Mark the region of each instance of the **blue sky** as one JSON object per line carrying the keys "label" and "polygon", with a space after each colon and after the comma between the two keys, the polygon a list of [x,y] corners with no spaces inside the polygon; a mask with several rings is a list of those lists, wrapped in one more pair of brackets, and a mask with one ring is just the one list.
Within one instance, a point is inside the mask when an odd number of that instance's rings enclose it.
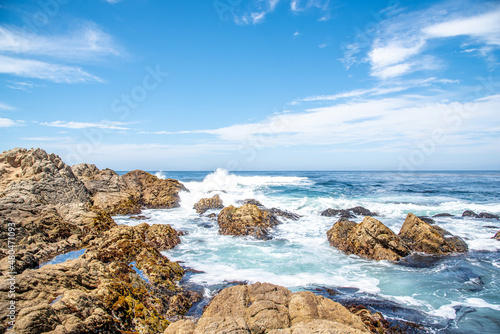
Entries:
{"label": "blue sky", "polygon": [[0,3],[0,149],[40,147],[58,154],[69,163],[90,162],[101,168],[161,170],[212,170],[219,167],[234,170],[380,170],[500,169],[500,78],[498,69],[500,53],[500,3],[496,1],[354,1],[302,0],[213,0],[192,2],[175,0],[63,0],[17,1],[5,0]]}

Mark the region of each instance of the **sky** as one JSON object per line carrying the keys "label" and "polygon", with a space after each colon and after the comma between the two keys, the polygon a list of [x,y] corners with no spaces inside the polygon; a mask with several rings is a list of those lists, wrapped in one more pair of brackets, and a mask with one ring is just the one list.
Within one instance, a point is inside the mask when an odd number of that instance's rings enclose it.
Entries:
{"label": "sky", "polygon": [[85,162],[117,170],[213,170],[217,168],[234,170],[500,170],[500,1],[461,1],[210,0],[192,1],[168,0],[1,0],[0,7],[0,152],[16,147],[41,148],[60,155],[68,165]]}

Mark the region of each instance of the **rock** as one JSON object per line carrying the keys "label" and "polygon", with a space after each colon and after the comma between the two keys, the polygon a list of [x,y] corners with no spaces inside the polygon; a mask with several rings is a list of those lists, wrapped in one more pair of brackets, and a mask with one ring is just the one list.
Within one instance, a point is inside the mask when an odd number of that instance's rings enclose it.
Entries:
{"label": "rock", "polygon": [[331,217],[335,216],[340,215],[341,218],[354,218],[357,216],[377,216],[377,214],[363,207],[359,206],[347,209],[331,209],[331,208],[324,210],[321,214],[321,216]]}
{"label": "rock", "polygon": [[438,213],[440,214],[436,214],[431,217],[453,217],[455,216],[449,213]]}
{"label": "rock", "polygon": [[351,218],[355,218],[355,215],[348,210],[336,209],[329,209],[331,208],[324,210],[321,214],[321,216],[332,217],[339,215],[340,215],[341,218],[345,218],[347,219]]}
{"label": "rock", "polygon": [[500,217],[500,216],[494,214],[483,212],[481,212],[478,216],[478,218],[491,219],[499,219]]}
{"label": "rock", "polygon": [[240,285],[227,288],[221,291],[209,304],[196,325],[188,320],[182,320],[171,324],[165,332],[169,334],[214,333],[314,333],[370,333],[360,317],[353,314],[343,306],[329,299],[316,295],[311,292],[305,292],[291,293],[288,289],[267,283],[257,283],[250,285]]}
{"label": "rock", "polygon": [[341,219],[327,232],[327,236],[331,245],[348,254],[354,254],[363,257],[376,260],[385,260],[396,261],[410,254],[409,250],[405,247],[399,237],[383,224],[379,221],[371,217],[365,217],[361,223],[357,224],[353,222]]}
{"label": "rock", "polygon": [[277,208],[273,208],[269,209],[266,209],[264,210],[276,216],[282,217],[288,219],[295,220],[295,221],[299,220],[301,216],[299,215],[286,210],[282,210]]}
{"label": "rock", "polygon": [[145,220],[149,219],[149,217],[142,215],[138,215],[134,216],[130,216],[129,219],[138,220]]}
{"label": "rock", "polygon": [[436,255],[442,255],[452,253],[463,253],[468,251],[468,246],[460,237],[452,236],[447,231],[437,226],[433,226],[423,221],[411,213],[409,213],[403,225],[399,234],[400,237],[408,248],[413,251]]}
{"label": "rock", "polygon": [[251,204],[256,206],[262,209],[265,208],[263,204],[260,202],[254,199],[246,199],[242,201],[243,206],[245,204]]}
{"label": "rock", "polygon": [[224,208],[224,207],[223,203],[218,194],[217,194],[210,198],[203,198],[198,202],[194,205],[194,209],[196,209],[197,213],[202,214],[206,212],[207,210],[212,209],[220,209]]}
{"label": "rock", "polygon": [[418,218],[425,222],[429,224],[435,224],[435,220],[431,218],[424,216],[419,216]]}
{"label": "rock", "polygon": [[95,165],[84,164],[80,164],[72,167],[74,173],[85,185],[90,190],[94,204],[112,215],[140,214],[142,208],[171,208],[178,207],[180,198],[178,192],[187,190],[179,181],[171,179],[160,179],[155,176],[143,171],[137,170],[128,173],[124,175],[119,175],[112,170],[108,169],[98,170]]}
{"label": "rock", "polygon": [[[184,272],[179,264],[170,261],[159,252],[173,247],[179,242],[176,231],[167,225],[152,225],[142,224],[134,227],[124,226],[116,226],[91,242],[86,251],[80,258],[53,265],[47,265],[37,270],[27,269],[16,277],[18,284],[16,305],[21,311],[16,319],[15,333],[36,333],[50,331],[57,333],[84,333],[140,331],[144,333],[154,333],[163,332],[168,324],[167,317],[184,314],[198,298],[197,294],[182,290],[177,284]],[[8,284],[2,280],[0,284],[0,306],[4,307],[8,302],[7,298]],[[149,283],[143,281],[128,263],[132,262],[148,277]],[[6,314],[2,311],[0,315],[0,322],[5,324]]]}
{"label": "rock", "polygon": [[209,213],[211,214],[207,215],[208,218],[216,220],[218,215],[215,213]]}
{"label": "rock", "polygon": [[500,240],[500,230],[495,234],[494,239]]}
{"label": "rock", "polygon": [[231,206],[224,208],[220,213],[218,217],[219,231],[220,234],[229,235],[250,235],[260,239],[270,239],[269,230],[279,223],[276,217],[271,213],[260,209],[256,206],[251,204],[246,204],[238,208]]}
{"label": "rock", "polygon": [[470,210],[467,210],[463,212],[462,217],[468,217],[477,218],[480,216],[474,212]]}

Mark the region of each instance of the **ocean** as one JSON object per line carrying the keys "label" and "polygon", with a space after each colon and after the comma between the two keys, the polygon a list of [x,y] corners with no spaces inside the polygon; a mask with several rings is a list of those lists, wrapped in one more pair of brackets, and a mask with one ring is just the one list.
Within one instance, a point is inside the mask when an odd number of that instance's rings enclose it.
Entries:
{"label": "ocean", "polygon": [[[203,293],[204,299],[192,308],[189,315],[199,315],[210,298],[222,288],[242,282],[268,282],[284,286],[293,291],[308,290],[347,304],[362,304],[382,314],[396,324],[400,320],[421,324],[425,327],[409,330],[418,333],[500,333],[500,241],[491,239],[500,228],[500,221],[496,219],[462,218],[462,211],[469,210],[500,214],[500,171],[422,172],[231,172],[219,169],[214,172],[154,172],[157,176],[178,179],[191,191],[181,193],[181,207],[169,210],[143,210],[149,220],[137,221],[125,216],[114,216],[116,223],[134,225],[144,222],[151,224],[168,224],[187,233],[181,237],[182,243],[171,250],[163,252],[170,260],[180,262],[183,267],[191,269],[181,284]],[[449,213],[455,216],[435,218],[436,224],[466,240],[470,250],[468,254],[443,257],[416,256],[398,263],[368,260],[345,254],[329,245],[325,233],[336,222],[337,218],[319,216],[327,208],[343,209],[362,206],[379,214],[377,218],[397,234],[409,212],[422,216],[430,216],[440,213]],[[217,221],[205,216],[211,211],[200,217],[192,207],[199,199],[219,194],[226,207],[245,199],[256,199],[268,208],[275,207],[293,212],[302,216],[298,221],[286,220],[275,228],[272,239],[264,241],[252,238],[219,235]],[[359,223],[363,218],[350,219]]]}

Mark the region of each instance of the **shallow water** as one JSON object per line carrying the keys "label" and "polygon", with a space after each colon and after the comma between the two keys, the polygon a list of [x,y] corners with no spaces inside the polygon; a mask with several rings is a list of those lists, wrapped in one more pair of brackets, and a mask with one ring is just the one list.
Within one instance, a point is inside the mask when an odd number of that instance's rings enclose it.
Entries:
{"label": "shallow water", "polygon": [[[188,232],[176,248],[163,253],[174,261],[182,261],[182,265],[203,272],[189,275],[182,283],[200,288],[208,298],[221,288],[236,281],[273,283],[289,287],[292,291],[309,290],[327,295],[324,291],[337,291],[330,298],[345,302],[362,303],[392,319],[401,319],[424,324],[429,332],[458,333],[500,333],[500,241],[491,239],[500,228],[500,220],[461,218],[462,211],[469,209],[478,212],[500,213],[500,172],[426,172],[401,174],[393,172],[250,172],[228,173],[222,169],[213,173],[197,172],[167,172],[165,176],[181,180],[191,192],[181,194],[181,207],[173,210],[145,210],[144,214],[149,217],[148,223],[171,224],[174,228]],[[408,212],[429,216],[445,212],[456,216],[435,218],[438,225],[465,239],[471,253],[443,258],[413,257],[397,264],[384,261],[377,262],[346,255],[329,245],[325,233],[337,219],[320,216],[320,212],[328,208],[344,209],[359,205],[381,214],[377,218],[397,233],[402,225]],[[196,214],[192,207],[201,197],[210,197],[219,194],[226,206],[247,198],[257,199],[267,207],[276,207],[300,214],[302,218],[297,221],[285,220],[274,231],[272,240],[262,241],[247,237],[219,236],[217,221]],[[124,217],[114,217],[118,223],[134,225],[141,223]],[[362,217],[354,220],[360,223]]]}

